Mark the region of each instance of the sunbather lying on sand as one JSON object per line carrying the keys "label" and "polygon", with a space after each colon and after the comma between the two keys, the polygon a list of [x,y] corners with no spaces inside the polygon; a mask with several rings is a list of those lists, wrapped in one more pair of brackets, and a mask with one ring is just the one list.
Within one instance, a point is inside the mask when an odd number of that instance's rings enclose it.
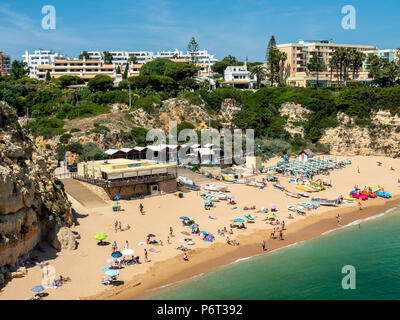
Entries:
{"label": "sunbather lying on sand", "polygon": [[185,246],[182,245],[177,248],[175,249],[180,250],[182,250],[180,251],[186,252],[190,250],[191,249],[189,249]]}

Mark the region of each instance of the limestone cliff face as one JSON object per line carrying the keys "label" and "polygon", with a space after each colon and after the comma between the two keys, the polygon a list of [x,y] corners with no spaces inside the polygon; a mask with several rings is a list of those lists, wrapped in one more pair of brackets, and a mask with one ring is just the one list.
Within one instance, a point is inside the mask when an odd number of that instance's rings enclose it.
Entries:
{"label": "limestone cliff face", "polygon": [[329,145],[332,154],[338,155],[342,154],[355,155],[365,155],[398,156],[400,153],[400,134],[399,129],[400,123],[400,119],[397,115],[393,116],[387,111],[382,110],[370,116],[372,125],[366,127],[357,125],[353,119],[342,113],[337,114],[337,118],[340,125],[335,128],[330,128],[325,131],[319,142]]}
{"label": "limestone cliff face", "polygon": [[53,227],[57,224],[71,225],[72,221],[70,206],[61,182],[55,179],[54,171],[58,163],[50,151],[39,151],[33,143],[25,134],[17,122],[17,117],[13,109],[4,103],[0,101],[0,266],[16,263],[19,257],[25,254],[35,246],[39,240],[41,231]]}
{"label": "limestone cliff face", "polygon": [[303,107],[299,104],[297,104],[290,102],[286,102],[288,103],[283,103],[280,109],[280,116],[288,116],[287,123],[284,129],[292,136],[298,134],[302,137],[304,137],[304,130],[301,124],[306,123],[307,119],[313,112]]}

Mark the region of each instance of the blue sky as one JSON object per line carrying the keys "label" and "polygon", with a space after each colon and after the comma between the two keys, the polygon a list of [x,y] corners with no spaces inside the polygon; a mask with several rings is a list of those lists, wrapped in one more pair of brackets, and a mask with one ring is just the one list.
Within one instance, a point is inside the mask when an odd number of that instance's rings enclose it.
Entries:
{"label": "blue sky", "polygon": [[[165,49],[176,49],[185,50],[190,39],[193,35],[202,49],[207,49],[219,59],[231,53],[242,61],[247,55],[250,61],[264,61],[265,51],[269,38],[274,35],[278,43],[296,42],[300,39],[334,39],[336,43],[350,43],[375,45],[382,49],[400,47],[400,1],[396,0],[301,0],[256,0],[252,1],[238,0],[204,0],[200,1],[180,0],[116,0],[112,1],[76,0],[0,0],[0,50],[7,52],[14,59],[21,59],[21,55],[25,50],[50,49],[72,56],[78,56],[82,50],[140,50],[155,51]],[[356,10],[357,24],[355,30],[344,30],[341,25],[342,16],[341,10],[344,5],[353,5]],[[53,5],[56,10],[56,30],[43,30],[41,26],[43,16],[41,12],[43,5]]]}

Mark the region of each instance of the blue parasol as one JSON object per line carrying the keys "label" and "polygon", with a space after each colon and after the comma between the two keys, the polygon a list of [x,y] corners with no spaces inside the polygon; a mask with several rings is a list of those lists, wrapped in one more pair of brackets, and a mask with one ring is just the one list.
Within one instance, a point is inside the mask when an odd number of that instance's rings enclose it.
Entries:
{"label": "blue parasol", "polygon": [[114,252],[110,255],[114,258],[120,258],[122,255],[122,253],[118,251]]}
{"label": "blue parasol", "polygon": [[115,195],[114,200],[118,200],[116,201],[120,200],[120,196],[116,196]]}
{"label": "blue parasol", "polygon": [[196,229],[194,228],[199,227],[199,225],[197,224],[193,224],[192,227],[192,229]]}
{"label": "blue parasol", "polygon": [[183,216],[179,218],[182,220],[190,220],[189,217]]}
{"label": "blue parasol", "polygon": [[241,219],[234,219],[234,222],[245,222],[245,220]]}
{"label": "blue parasol", "polygon": [[207,205],[211,205],[212,204],[212,200],[206,200],[204,203],[205,207]]}
{"label": "blue parasol", "polygon": [[202,231],[199,233],[207,235],[208,233],[206,231]]}
{"label": "blue parasol", "polygon": [[36,286],[32,288],[31,291],[36,292],[44,291],[46,289],[42,286]]}

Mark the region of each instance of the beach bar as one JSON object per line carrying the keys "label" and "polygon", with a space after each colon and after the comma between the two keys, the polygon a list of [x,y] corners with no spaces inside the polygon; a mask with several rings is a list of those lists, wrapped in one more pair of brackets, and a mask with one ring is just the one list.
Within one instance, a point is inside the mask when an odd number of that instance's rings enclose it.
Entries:
{"label": "beach bar", "polygon": [[110,159],[106,160],[84,162],[78,163],[78,168],[77,173],[74,177],[75,179],[95,185],[104,189],[112,200],[117,195],[124,199],[128,199],[139,196],[163,194],[177,191],[177,165],[175,164],[158,163],[149,161],[142,161],[126,159]]}

